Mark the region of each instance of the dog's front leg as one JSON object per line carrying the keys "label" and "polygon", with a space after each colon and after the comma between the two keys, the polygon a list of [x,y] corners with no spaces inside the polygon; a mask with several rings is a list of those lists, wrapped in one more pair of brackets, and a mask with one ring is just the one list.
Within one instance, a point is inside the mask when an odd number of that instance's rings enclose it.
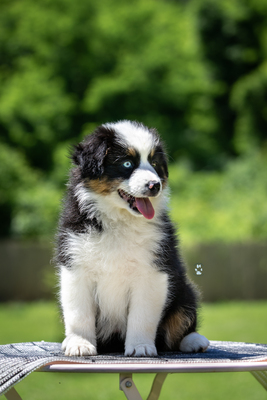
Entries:
{"label": "dog's front leg", "polygon": [[147,276],[143,277],[135,282],[132,286],[129,309],[127,327],[127,331],[125,345],[125,355],[138,357],[147,356],[157,356],[157,351],[155,345],[156,332],[161,318],[162,312],[166,303],[167,295],[168,279],[166,274],[154,270]]}
{"label": "dog's front leg", "polygon": [[85,279],[83,275],[63,267],[61,273],[61,291],[60,295],[61,299],[61,304],[63,311],[65,326],[65,331],[66,337],[62,344],[62,349],[65,353],[65,355],[72,356],[97,355],[96,344],[95,321],[95,306],[92,289],[89,282]]}

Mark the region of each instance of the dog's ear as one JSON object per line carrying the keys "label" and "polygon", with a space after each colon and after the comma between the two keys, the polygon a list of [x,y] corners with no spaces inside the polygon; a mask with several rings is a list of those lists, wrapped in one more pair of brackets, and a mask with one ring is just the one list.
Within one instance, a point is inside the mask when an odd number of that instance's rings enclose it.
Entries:
{"label": "dog's ear", "polygon": [[76,146],[73,154],[72,158],[75,164],[80,167],[81,171],[81,176],[83,179],[87,177],[91,179],[97,179],[102,175],[104,171],[104,167],[103,165],[106,153],[107,153],[107,146],[105,142],[93,141],[95,142],[89,141],[89,143],[81,143]]}
{"label": "dog's ear", "polygon": [[72,155],[72,159],[75,164],[80,167],[81,171],[81,176],[83,179],[87,177],[87,178],[94,179],[100,178],[104,171],[104,161],[109,149],[110,145],[111,134],[110,130],[106,130],[100,127],[92,134],[86,137],[84,141],[75,146],[74,151]]}
{"label": "dog's ear", "polygon": [[70,157],[74,163],[75,165],[80,166],[82,165],[82,161],[83,157],[82,156],[83,149],[83,145],[84,144],[80,143],[79,144],[70,148]]}

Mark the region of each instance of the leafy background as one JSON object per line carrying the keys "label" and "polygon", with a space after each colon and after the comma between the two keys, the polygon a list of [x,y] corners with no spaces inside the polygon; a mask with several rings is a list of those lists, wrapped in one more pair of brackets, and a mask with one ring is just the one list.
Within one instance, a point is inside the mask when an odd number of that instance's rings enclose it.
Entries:
{"label": "leafy background", "polygon": [[79,141],[101,123],[123,119],[134,119],[157,128],[167,144],[170,161],[172,196],[171,207],[172,217],[180,224],[186,244],[195,242],[264,240],[267,236],[266,168],[267,160],[267,6],[266,0],[226,0],[219,2],[208,0],[134,0],[130,2],[119,0],[84,0],[76,3],[71,0],[0,0],[0,234],[2,238],[23,239],[27,238],[52,239],[70,164],[67,157],[69,145]]}
{"label": "leafy background", "polygon": [[[40,283],[46,282],[50,292],[55,292],[55,274],[49,260],[45,243],[52,242],[70,165],[67,155],[69,146],[79,141],[101,123],[123,119],[134,119],[157,128],[167,145],[170,160],[171,210],[172,218],[179,224],[182,243],[187,248],[191,267],[205,255],[207,261],[197,283],[204,286],[204,300],[249,299],[254,301],[202,304],[203,332],[209,339],[266,342],[266,301],[255,301],[261,283],[261,298],[266,298],[266,272],[267,206],[267,4],[266,0],[132,0],[128,2],[121,0],[0,0],[0,247],[1,259],[0,300],[19,300],[19,302],[0,304],[0,343],[40,340],[63,340],[63,329],[55,302],[20,302],[46,297]],[[173,398],[178,392],[183,399],[215,398],[264,399],[264,389],[246,373],[227,374],[227,385],[224,374],[172,375],[162,391],[163,398]],[[46,374],[33,374],[17,386],[22,397],[47,398],[47,392],[55,398],[87,398],[89,391],[93,398],[124,398],[114,377]],[[136,378],[142,393],[147,393],[149,377]],[[195,257],[194,248],[199,243],[205,243]],[[37,239],[41,243],[28,245]],[[209,296],[208,287],[214,292]]]}

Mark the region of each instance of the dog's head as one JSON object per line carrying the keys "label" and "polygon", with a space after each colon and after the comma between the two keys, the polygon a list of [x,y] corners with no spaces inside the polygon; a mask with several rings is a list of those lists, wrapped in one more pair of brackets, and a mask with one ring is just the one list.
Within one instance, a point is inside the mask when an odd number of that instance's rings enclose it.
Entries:
{"label": "dog's head", "polygon": [[96,129],[94,133],[86,137],[84,141],[76,146],[72,157],[74,162],[78,167],[81,179],[83,183],[83,187],[95,196],[103,196],[115,206],[121,209],[126,209],[132,214],[136,216],[143,216],[148,219],[154,218],[154,210],[153,203],[161,194],[167,184],[168,172],[166,155],[162,143],[155,129],[150,129],[139,123],[127,121],[121,121],[119,122],[102,125]]}

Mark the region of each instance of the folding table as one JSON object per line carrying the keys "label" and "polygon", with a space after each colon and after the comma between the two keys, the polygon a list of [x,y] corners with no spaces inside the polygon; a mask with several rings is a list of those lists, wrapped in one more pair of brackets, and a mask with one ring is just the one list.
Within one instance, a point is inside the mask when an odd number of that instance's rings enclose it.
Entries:
{"label": "folding table", "polygon": [[162,386],[167,375],[175,373],[196,373],[249,371],[267,391],[267,345],[263,344],[232,342],[211,341],[209,349],[204,353],[189,354],[178,352],[161,353],[156,357],[145,357],[141,358],[127,357],[120,353],[83,357],[67,357],[62,354],[60,343],[42,342],[33,342],[4,345],[0,346],[0,395],[4,394],[8,400],[17,400],[21,399],[14,386],[33,371],[44,372],[56,372],[97,373],[119,373],[120,388],[128,400],[142,400],[133,380],[132,373],[155,373],[156,375],[149,395],[147,400],[158,400]]}

